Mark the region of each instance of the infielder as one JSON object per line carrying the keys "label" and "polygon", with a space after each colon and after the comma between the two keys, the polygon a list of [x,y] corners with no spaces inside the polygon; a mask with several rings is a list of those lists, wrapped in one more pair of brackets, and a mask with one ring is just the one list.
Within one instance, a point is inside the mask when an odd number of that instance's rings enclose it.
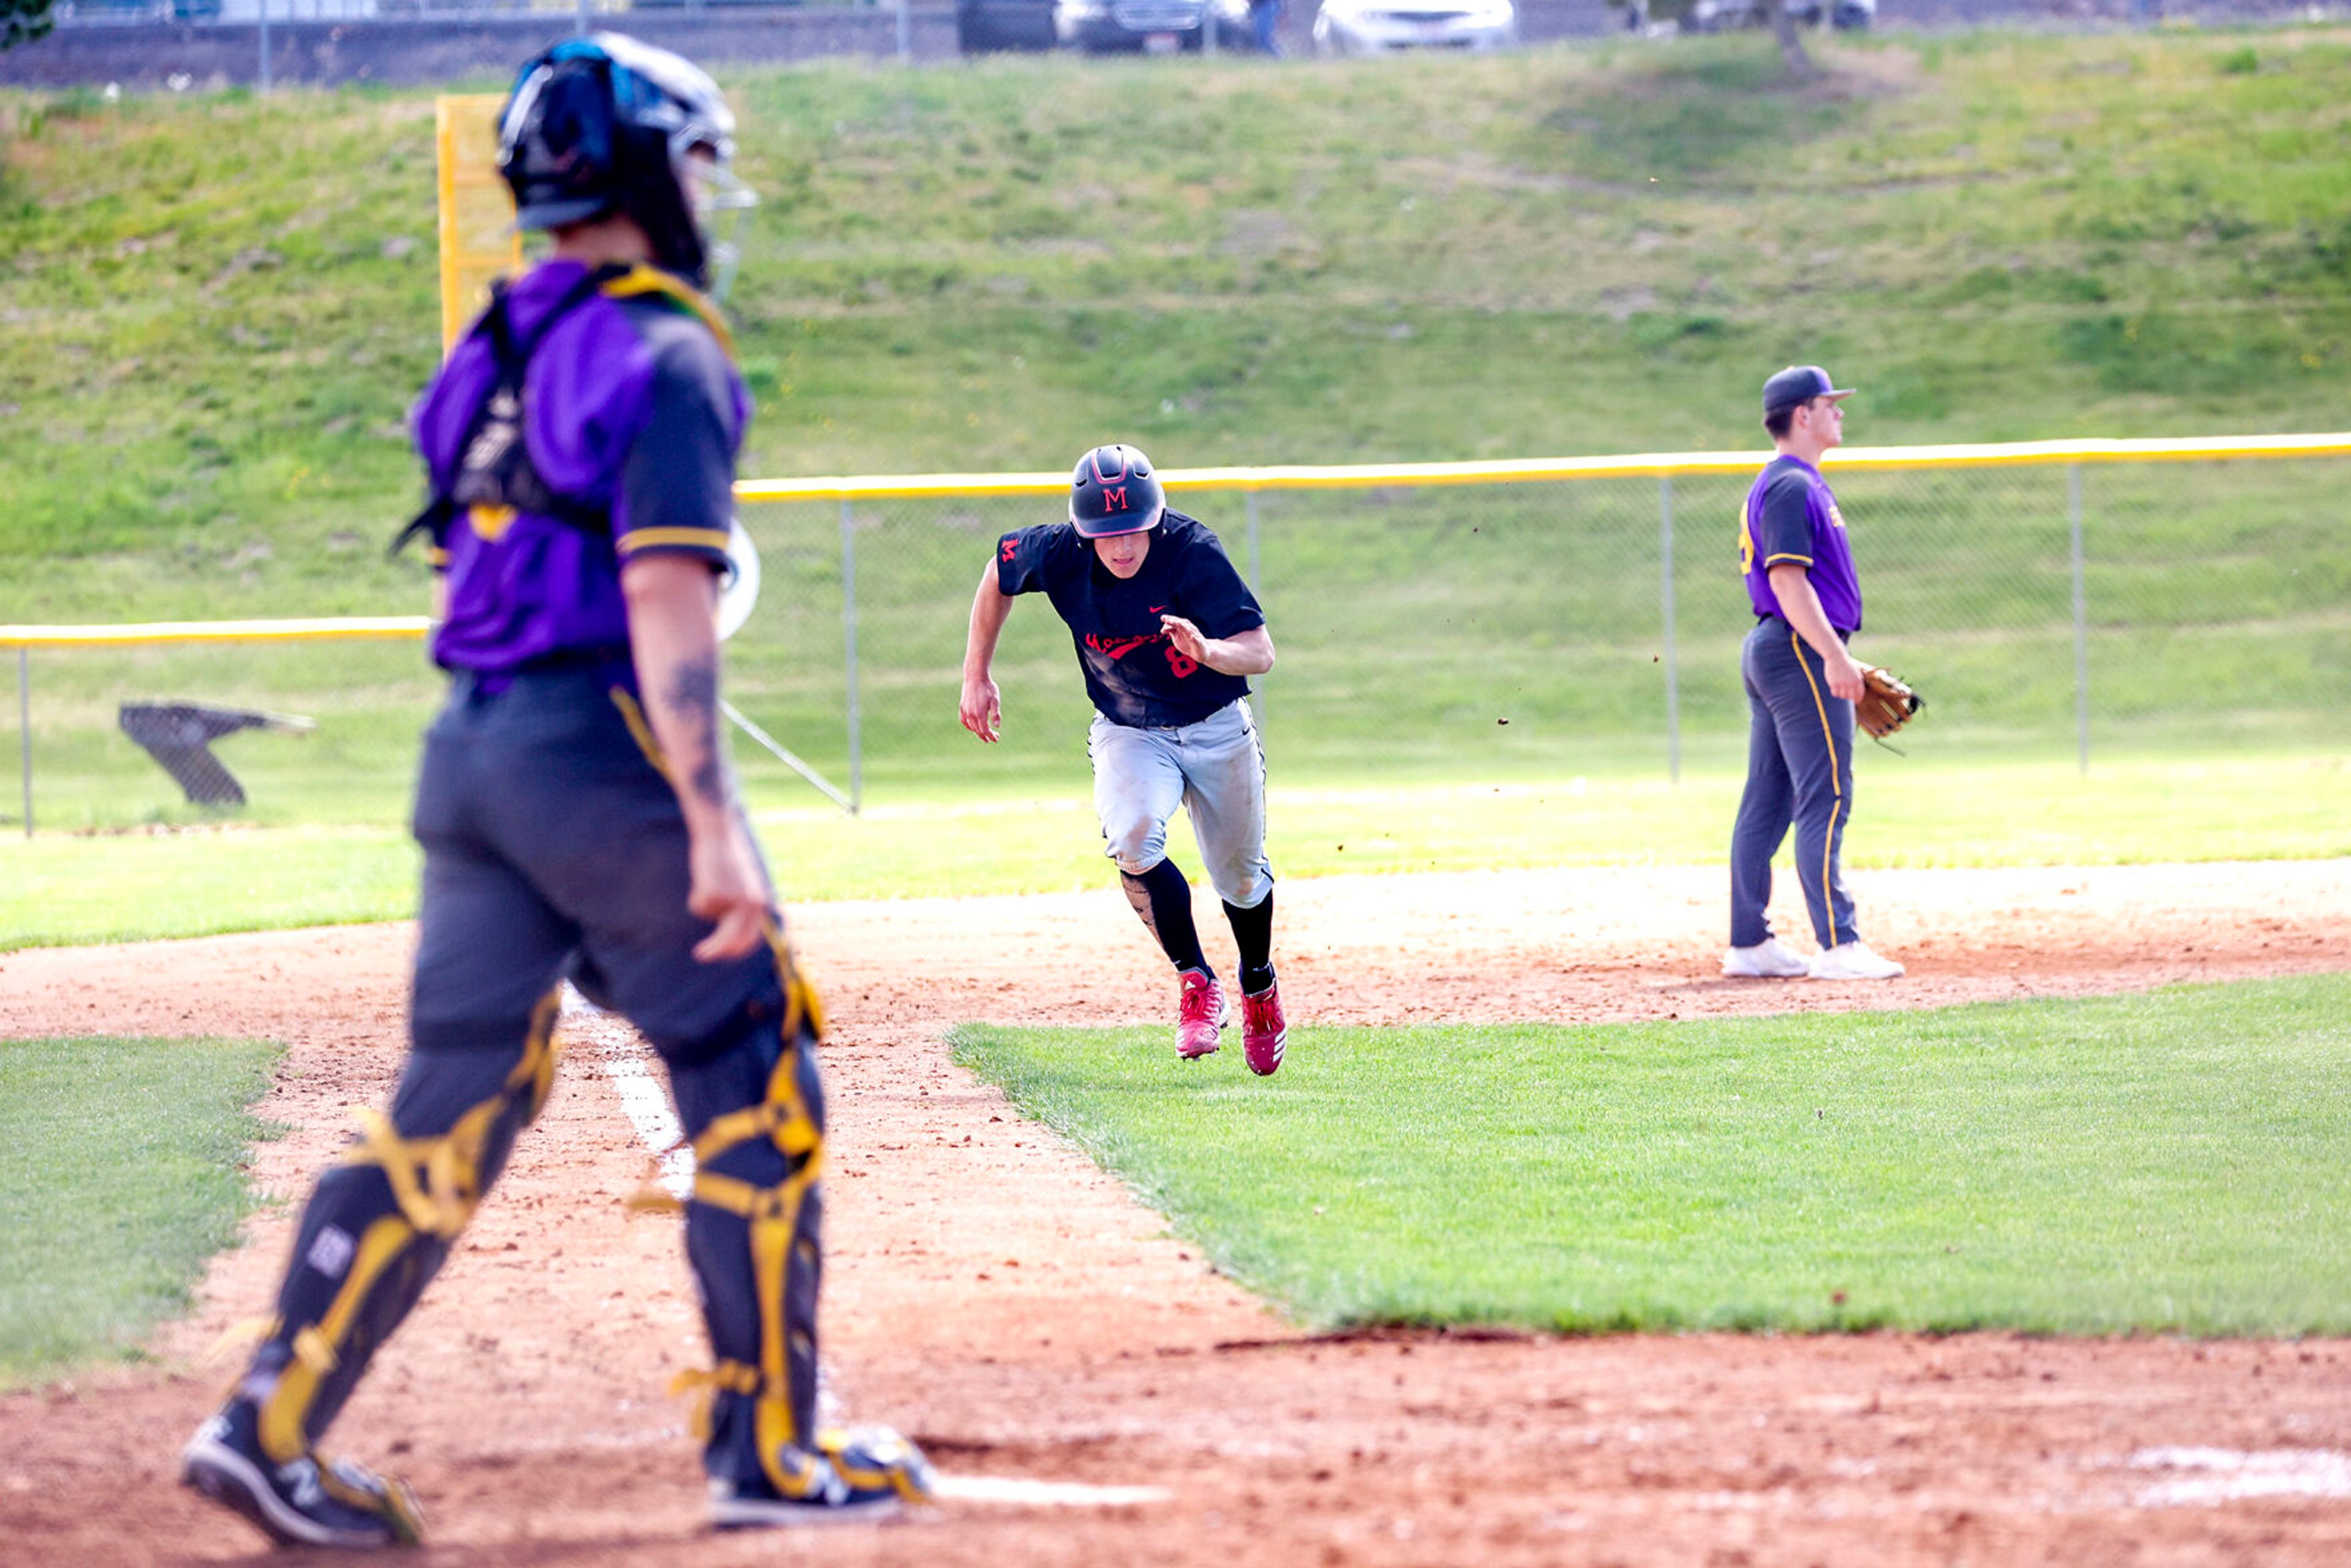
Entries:
{"label": "infielder", "polygon": [[1200,947],[1186,878],[1166,855],[1166,827],[1183,804],[1238,946],[1244,1054],[1252,1071],[1268,1076],[1282,1064],[1287,1029],[1270,956],[1274,883],[1265,852],[1264,759],[1248,702],[1248,677],[1270,671],[1276,656],[1261,609],[1208,528],[1166,507],[1160,481],[1139,449],[1113,444],[1088,452],[1074,470],[1067,523],[1042,524],[1003,535],[978,586],[969,622],[960,705],[961,723],[985,743],[998,739],[1001,695],[989,670],[1015,597],[1041,591],[1070,628],[1095,713],[1088,736],[1097,814],[1129,900],[1179,973],[1177,1055],[1193,1061],[1217,1051],[1228,1004]]}
{"label": "infielder", "polygon": [[[1904,967],[1875,953],[1861,938],[1841,868],[1841,841],[1853,809],[1854,702],[1863,695],[1864,674],[1845,645],[1863,625],[1862,604],[1844,518],[1818,467],[1822,455],[1842,442],[1844,390],[1820,367],[1803,365],[1774,373],[1763,386],[1763,423],[1778,451],[1750,488],[1742,514],[1740,549],[1746,584],[1758,623],[1743,643],[1742,674],[1751,713],[1749,767],[1731,844],[1731,944],[1721,966],[1725,976],[1875,979],[1900,977]],[[1767,918],[1772,860],[1793,821],[1796,866],[1820,951],[1809,961],[1773,936]]]}
{"label": "infielder", "polygon": [[750,408],[720,319],[701,293],[706,247],[690,200],[731,158],[733,120],[711,79],[682,58],[613,34],[559,43],[525,66],[501,118],[501,163],[524,227],[552,231],[553,256],[499,290],[418,403],[413,426],[435,500],[411,530],[429,533],[440,576],[432,655],[452,676],[448,701],[426,735],[413,821],[424,860],[408,1056],[392,1104],[319,1180],[303,1216],[266,1337],[224,1405],[184,1449],[183,1480],[286,1544],[362,1548],[417,1542],[422,1521],[403,1484],[314,1451],[380,1346],[415,1305],[550,1091],[559,988],[565,979],[633,1021],[662,1056],[697,1161],[684,1237],[716,1364],[684,1380],[705,1393],[711,1518],[717,1527],[778,1525],[884,1513],[929,1489],[923,1457],[887,1429],[820,1435],[814,1423],[824,1114],[814,1052],[822,1016],[784,940],[779,912],[720,747],[715,607],[732,510],[732,469]]}

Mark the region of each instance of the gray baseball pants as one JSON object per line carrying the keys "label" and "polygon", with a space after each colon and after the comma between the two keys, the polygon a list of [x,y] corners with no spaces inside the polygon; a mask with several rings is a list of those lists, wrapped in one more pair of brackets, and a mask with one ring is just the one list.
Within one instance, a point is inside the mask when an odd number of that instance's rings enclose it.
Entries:
{"label": "gray baseball pants", "polygon": [[1124,873],[1139,876],[1165,858],[1167,825],[1180,804],[1187,812],[1212,884],[1223,902],[1238,909],[1256,908],[1270,893],[1273,880],[1265,852],[1265,763],[1252,715],[1245,697],[1191,725],[1154,728],[1120,725],[1097,713],[1089,730],[1089,752],[1094,773],[1094,801],[1109,855]]}

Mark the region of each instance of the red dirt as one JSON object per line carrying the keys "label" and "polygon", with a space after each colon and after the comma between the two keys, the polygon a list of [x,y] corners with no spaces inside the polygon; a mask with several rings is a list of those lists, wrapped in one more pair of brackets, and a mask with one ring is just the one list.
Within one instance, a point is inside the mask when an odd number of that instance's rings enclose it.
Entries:
{"label": "red dirt", "polygon": [[[1174,989],[1114,890],[1080,895],[806,906],[796,929],[835,1019],[826,1055],[834,1116],[825,1354],[844,1413],[909,1429],[950,1474],[1168,1488],[1167,1500],[1102,1508],[949,1502],[917,1522],[781,1540],[704,1533],[694,1451],[664,1380],[704,1357],[674,1220],[624,1212],[648,1158],[611,1086],[637,1044],[604,1020],[571,1024],[564,1078],[499,1190],[336,1428],[336,1445],[406,1473],[427,1502],[437,1563],[715,1564],[822,1558],[831,1563],[2338,1563],[2351,1560],[2351,1343],[1910,1337],[1312,1338],[1232,1287],[1092,1164],[950,1063],[939,1038],[952,1021],[1160,1019]],[[1858,874],[1871,939],[1912,965],[1910,978],[1875,986],[1715,979],[1723,878],[1710,870],[1590,870],[1294,882],[1282,889],[1280,957],[1293,1021],[1636,1019],[1817,1008],[1911,1007],[2351,967],[2351,862]],[[290,1048],[261,1113],[290,1130],[254,1151],[254,1180],[276,1198],[208,1275],[194,1316],[157,1334],[155,1362],[0,1398],[0,1558],[11,1564],[227,1562],[262,1556],[255,1534],[172,1486],[176,1449],[226,1376],[196,1358],[235,1320],[265,1310],[299,1197],[359,1106],[381,1101],[398,1061],[410,928],[391,925],[15,955],[0,960],[0,1032],[264,1035]],[[2186,1448],[2262,1453],[2299,1477],[2236,1497]],[[1247,1077],[1234,1049],[1196,1069]]]}

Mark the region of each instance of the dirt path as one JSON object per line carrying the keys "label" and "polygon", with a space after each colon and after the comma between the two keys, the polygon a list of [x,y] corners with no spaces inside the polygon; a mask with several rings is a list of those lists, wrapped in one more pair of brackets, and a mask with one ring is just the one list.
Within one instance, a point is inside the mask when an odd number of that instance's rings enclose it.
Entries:
{"label": "dirt path", "polygon": [[[758,1562],[1003,1563],[2315,1563],[2351,1561],[2351,1343],[1910,1338],[1311,1339],[1230,1286],[1092,1166],[948,1062],[938,1036],[951,1021],[1158,1019],[1172,989],[1117,894],[807,906],[796,929],[836,1018],[826,1061],[835,1103],[826,1359],[845,1411],[904,1426],[956,1476],[1165,1488],[1164,1500],[1103,1508],[954,1501],[921,1523],[783,1542],[703,1534],[693,1447],[662,1385],[704,1355],[674,1220],[623,1212],[649,1162],[622,1100],[643,1062],[627,1032],[594,1019],[571,1025],[564,1078],[501,1187],[336,1430],[337,1444],[404,1471],[428,1501],[438,1563],[721,1564]],[[1871,939],[1912,963],[1912,977],[1876,988],[1715,979],[1720,877],[1709,870],[1602,870],[1315,881],[1283,887],[1284,989],[1300,1021],[1646,1018],[1817,1008],[1900,1007],[2351,967],[2351,862],[1860,874]],[[264,1114],[292,1130],[254,1155],[258,1185],[294,1201],[359,1106],[382,1098],[398,1058],[409,928],[381,926],[16,955],[0,960],[0,1033],[255,1034],[290,1047]],[[283,1204],[256,1215],[247,1246],[215,1261],[193,1318],[158,1337],[159,1364],[0,1399],[0,1559],[11,1564],[216,1562],[257,1556],[254,1536],[172,1487],[174,1451],[224,1375],[193,1361],[236,1318],[264,1310],[292,1218]]]}

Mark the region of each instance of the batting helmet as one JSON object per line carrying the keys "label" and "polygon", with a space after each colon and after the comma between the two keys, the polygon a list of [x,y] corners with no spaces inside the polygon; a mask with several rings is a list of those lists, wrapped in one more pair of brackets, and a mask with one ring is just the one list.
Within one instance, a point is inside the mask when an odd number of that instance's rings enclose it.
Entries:
{"label": "batting helmet", "polygon": [[1074,471],[1069,517],[1081,538],[1095,538],[1145,531],[1157,526],[1165,510],[1164,490],[1146,456],[1137,448],[1123,444],[1108,444],[1092,449],[1079,461]]}
{"label": "batting helmet", "polygon": [[735,122],[717,87],[705,72],[676,55],[620,34],[602,33],[561,41],[528,61],[521,69],[499,121],[499,169],[514,194],[519,228],[557,228],[618,213],[635,220],[652,240],[658,265],[699,285],[706,284],[710,257],[687,195],[695,185],[716,186],[734,198],[746,193],[731,175]]}

